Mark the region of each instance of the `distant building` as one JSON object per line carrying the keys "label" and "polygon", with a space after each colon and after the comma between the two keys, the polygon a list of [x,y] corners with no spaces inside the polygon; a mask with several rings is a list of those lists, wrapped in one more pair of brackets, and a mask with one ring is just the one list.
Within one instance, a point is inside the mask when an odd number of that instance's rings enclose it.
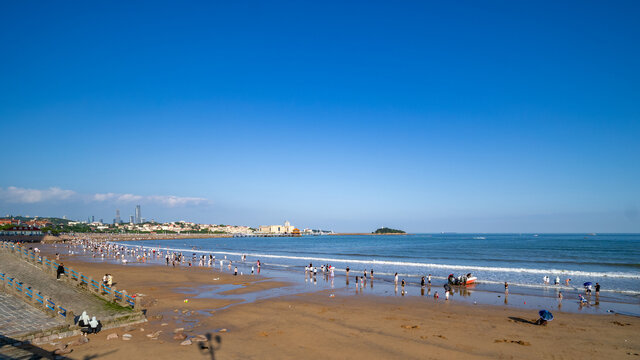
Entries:
{"label": "distant building", "polygon": [[284,225],[272,225],[260,226],[260,233],[271,234],[292,234],[295,228],[291,225],[289,221],[285,221]]}
{"label": "distant building", "polygon": [[0,231],[0,235],[24,235],[31,236],[31,235],[35,236],[42,235],[42,231],[37,227],[31,226],[26,226],[18,225],[10,228],[3,230],[5,231]]}
{"label": "distant building", "polygon": [[130,216],[130,224],[133,224],[134,222],[134,216]]}
{"label": "distant building", "polygon": [[136,205],[135,212],[135,223],[141,223],[141,209],[140,205]]}
{"label": "distant building", "polygon": [[115,223],[119,224],[120,222],[121,224],[120,211],[119,209],[116,209],[116,216],[114,222]]}

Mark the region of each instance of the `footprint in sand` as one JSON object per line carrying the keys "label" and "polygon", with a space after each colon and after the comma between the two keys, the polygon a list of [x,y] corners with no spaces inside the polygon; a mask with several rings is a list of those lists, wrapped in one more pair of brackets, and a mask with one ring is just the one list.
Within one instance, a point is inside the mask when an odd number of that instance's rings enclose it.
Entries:
{"label": "footprint in sand", "polygon": [[613,321],[612,323],[619,326],[628,326],[632,324],[629,323],[622,323],[618,321]]}
{"label": "footprint in sand", "polygon": [[401,325],[402,328],[409,329],[416,329],[420,327],[417,325]]}
{"label": "footprint in sand", "polygon": [[508,343],[512,343],[521,345],[525,346],[529,346],[532,345],[528,342],[521,340],[517,340],[501,339],[497,339],[493,341],[495,342],[493,343],[503,343],[501,342]]}

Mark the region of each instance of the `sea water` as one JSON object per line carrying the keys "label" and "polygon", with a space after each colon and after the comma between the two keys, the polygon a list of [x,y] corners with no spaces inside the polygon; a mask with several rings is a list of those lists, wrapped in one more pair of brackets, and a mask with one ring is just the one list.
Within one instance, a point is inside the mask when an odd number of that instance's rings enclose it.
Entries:
{"label": "sea water", "polygon": [[290,237],[253,237],[136,241],[123,244],[178,251],[186,254],[214,254],[217,259],[226,256],[235,262],[244,253],[247,257],[246,263],[254,263],[258,260],[268,268],[280,268],[298,272],[311,263],[319,269],[321,265],[328,264],[333,265],[338,273],[343,273],[348,265],[353,276],[372,269],[378,279],[390,281],[396,272],[410,283],[419,283],[421,277],[431,274],[434,279],[446,279],[449,274],[459,275],[471,273],[478,278],[479,285],[493,285],[497,288],[506,282],[515,287],[549,289],[543,282],[543,276],[549,276],[552,285],[558,276],[564,289],[566,279],[570,279],[570,289],[580,289],[584,282],[600,283],[601,292],[621,301],[640,304],[640,234],[446,234],[384,235],[337,235]]}

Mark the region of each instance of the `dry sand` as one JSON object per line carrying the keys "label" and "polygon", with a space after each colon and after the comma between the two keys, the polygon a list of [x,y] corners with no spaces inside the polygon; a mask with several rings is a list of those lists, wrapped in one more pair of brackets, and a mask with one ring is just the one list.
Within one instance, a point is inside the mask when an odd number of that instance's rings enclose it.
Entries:
{"label": "dry sand", "polygon": [[[160,266],[111,265],[80,262],[71,258],[64,258],[65,263],[78,270],[100,279],[104,273],[112,273],[117,288],[142,293],[149,322],[129,329],[106,330],[90,337],[90,343],[74,347],[69,357],[80,359],[97,357],[101,359],[148,359],[207,358],[211,355],[197,345],[180,345],[182,336],[173,334],[176,328],[185,328],[182,332],[190,338],[208,333],[219,336],[220,343],[213,342],[215,359],[394,359],[443,359],[505,358],[514,359],[640,359],[640,319],[616,315],[590,315],[559,313],[548,326],[536,326],[531,323],[537,316],[535,311],[494,306],[465,305],[429,298],[359,295],[330,297],[328,290],[235,305],[222,310],[212,311],[239,301],[230,299],[194,299],[180,291],[216,284],[236,284],[244,286],[228,293],[246,293],[287,285],[281,282],[266,280],[258,276],[237,276],[201,268],[175,268]],[[121,340],[124,333],[133,335],[130,341]],[[117,333],[118,339],[106,340],[107,335]],[[45,344],[44,349],[53,350],[57,346]],[[73,338],[61,342],[71,342]]]}

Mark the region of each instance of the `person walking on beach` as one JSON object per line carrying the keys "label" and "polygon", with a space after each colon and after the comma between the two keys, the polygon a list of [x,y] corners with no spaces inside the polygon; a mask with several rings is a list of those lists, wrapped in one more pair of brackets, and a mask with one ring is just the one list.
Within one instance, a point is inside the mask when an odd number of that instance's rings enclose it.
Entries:
{"label": "person walking on beach", "polygon": [[396,271],[395,275],[394,282],[397,287],[398,281],[398,274]]}
{"label": "person walking on beach", "polygon": [[406,280],[402,279],[401,284],[401,290],[402,288],[401,294],[404,295],[405,291],[405,281]]}
{"label": "person walking on beach", "polygon": [[350,268],[347,266],[346,269],[346,275],[348,278],[349,274]]}
{"label": "person walking on beach", "polygon": [[374,273],[373,269],[372,268],[370,271],[370,277],[373,281]]}
{"label": "person walking on beach", "polygon": [[572,280],[569,278],[568,277],[565,281],[566,286],[569,286],[569,282]]}
{"label": "person walking on beach", "polygon": [[509,288],[508,282],[505,281],[504,285],[505,291],[505,293],[508,293],[508,286]]}
{"label": "person walking on beach", "polygon": [[560,280],[559,276],[556,276],[554,283],[555,286],[556,284],[556,286],[560,284]]}
{"label": "person walking on beach", "polygon": [[428,277],[427,275],[427,284],[431,285],[431,275],[430,273]]}
{"label": "person walking on beach", "polygon": [[424,275],[421,279],[421,288],[424,289],[425,287],[425,279]]}
{"label": "person walking on beach", "polygon": [[254,275],[254,266],[252,266],[251,269],[251,275]]}
{"label": "person walking on beach", "polygon": [[595,289],[596,296],[598,297],[600,292],[600,286],[598,282],[596,282]]}
{"label": "person walking on beach", "polygon": [[234,267],[234,276],[237,276],[238,271],[237,267],[238,266]]}

